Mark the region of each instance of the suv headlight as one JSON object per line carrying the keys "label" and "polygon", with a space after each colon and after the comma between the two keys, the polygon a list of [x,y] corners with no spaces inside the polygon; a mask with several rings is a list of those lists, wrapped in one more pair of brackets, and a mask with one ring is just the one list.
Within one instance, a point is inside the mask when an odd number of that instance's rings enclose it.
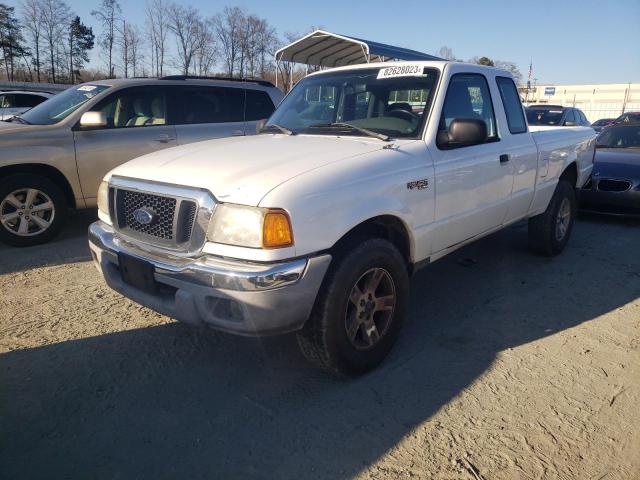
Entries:
{"label": "suv headlight", "polygon": [[208,240],[212,242],[254,248],[281,248],[293,245],[293,234],[289,217],[285,210],[270,209],[229,204],[220,204],[216,208],[208,230]]}
{"label": "suv headlight", "polygon": [[98,210],[109,218],[109,187],[108,182],[102,181],[98,189],[97,198]]}

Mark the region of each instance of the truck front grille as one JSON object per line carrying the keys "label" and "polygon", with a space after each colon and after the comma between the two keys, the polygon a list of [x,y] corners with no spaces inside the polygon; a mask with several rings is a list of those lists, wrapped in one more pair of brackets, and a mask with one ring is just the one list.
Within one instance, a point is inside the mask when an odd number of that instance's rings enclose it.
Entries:
{"label": "truck front grille", "polygon": [[[115,204],[114,211],[117,222],[117,229],[129,236],[138,238],[149,243],[156,243],[161,246],[172,248],[176,248],[190,240],[197,212],[197,205],[194,201],[149,193],[116,188],[115,195]],[[136,218],[136,212],[144,211],[152,219],[148,222]]]}

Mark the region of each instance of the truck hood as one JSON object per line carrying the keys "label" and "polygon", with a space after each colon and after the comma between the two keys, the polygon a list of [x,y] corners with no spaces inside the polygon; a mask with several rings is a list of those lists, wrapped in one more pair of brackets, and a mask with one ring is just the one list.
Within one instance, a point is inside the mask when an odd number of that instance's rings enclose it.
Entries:
{"label": "truck hood", "polygon": [[337,137],[300,135],[294,136],[264,134],[248,137],[236,137],[206,141],[167,149],[142,156],[118,167],[108,174],[131,178],[208,189],[219,201],[256,206],[267,193],[282,183],[294,177],[329,164],[379,150],[386,144],[378,140],[358,137]]}

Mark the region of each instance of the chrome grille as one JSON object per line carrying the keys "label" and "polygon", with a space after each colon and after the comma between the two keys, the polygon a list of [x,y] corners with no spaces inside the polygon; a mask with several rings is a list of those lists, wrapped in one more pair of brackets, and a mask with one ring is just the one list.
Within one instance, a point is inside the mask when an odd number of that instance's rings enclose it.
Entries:
{"label": "chrome grille", "polygon": [[124,239],[143,242],[151,249],[171,250],[171,255],[188,256],[195,254],[201,250],[206,240],[207,229],[217,203],[212,194],[206,190],[155,182],[145,181],[116,176],[112,176],[109,182],[109,211],[115,229]]}
{"label": "chrome grille", "polygon": [[[165,197],[146,193],[124,190],[117,190],[117,206],[118,224],[121,229],[127,229],[145,235],[165,240],[174,240],[174,219],[177,203],[175,198]],[[133,211],[144,208],[153,213],[154,220],[149,224],[142,224],[135,219]]]}

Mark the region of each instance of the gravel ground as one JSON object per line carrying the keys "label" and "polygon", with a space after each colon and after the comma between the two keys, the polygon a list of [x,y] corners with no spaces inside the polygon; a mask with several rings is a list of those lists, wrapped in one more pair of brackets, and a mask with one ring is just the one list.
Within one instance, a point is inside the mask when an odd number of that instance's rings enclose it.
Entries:
{"label": "gravel ground", "polygon": [[581,218],[566,251],[554,260],[536,256],[526,250],[526,226],[517,225],[465,248],[425,269],[414,278],[407,321],[400,343],[380,369],[358,380],[338,381],[307,366],[290,338],[248,339],[186,327],[132,303],[106,288],[89,259],[85,233],[93,213],[77,213],[65,233],[52,244],[19,250],[0,245],[0,477],[4,479],[162,479],[167,478],[362,479],[366,478],[507,479],[528,478],[625,479],[640,477],[640,227],[625,221]]}

